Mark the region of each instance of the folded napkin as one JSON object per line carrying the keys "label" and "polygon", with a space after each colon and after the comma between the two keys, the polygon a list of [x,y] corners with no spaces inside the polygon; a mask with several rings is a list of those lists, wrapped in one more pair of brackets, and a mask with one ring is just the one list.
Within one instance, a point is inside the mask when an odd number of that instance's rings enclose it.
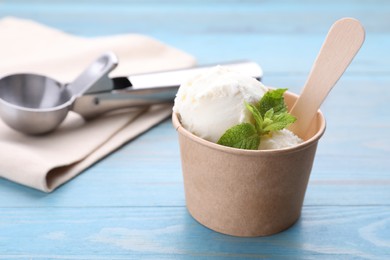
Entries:
{"label": "folded napkin", "polygon": [[[0,121],[0,176],[7,179],[48,193],[77,175],[97,161],[138,135],[142,133],[169,116],[172,109],[171,105],[155,105],[148,108],[129,109],[108,115],[86,122],[77,114],[70,112],[58,130],[47,135],[37,136],[27,136],[14,131]],[[24,72],[44,74],[63,82],[70,82],[89,64],[104,52],[113,51],[118,56],[119,66],[109,75],[115,77],[160,70],[166,70],[193,66],[195,62],[194,58],[185,53],[146,36],[133,34],[93,38],[76,37],[31,21],[14,18],[5,18],[0,20],[0,35],[2,36],[0,52],[0,77],[7,74]]]}

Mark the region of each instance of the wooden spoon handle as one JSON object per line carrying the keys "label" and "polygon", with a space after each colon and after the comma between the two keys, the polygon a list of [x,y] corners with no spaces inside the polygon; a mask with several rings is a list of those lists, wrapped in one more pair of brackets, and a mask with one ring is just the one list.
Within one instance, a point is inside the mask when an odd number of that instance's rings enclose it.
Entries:
{"label": "wooden spoon handle", "polygon": [[302,138],[306,138],[306,133],[316,113],[330,91],[344,72],[360,48],[364,41],[365,36],[365,32],[360,22],[355,19],[349,18],[344,18],[335,22],[330,29],[321,49],[315,61],[311,71],[300,96],[292,108],[290,113],[298,119],[289,129]]}

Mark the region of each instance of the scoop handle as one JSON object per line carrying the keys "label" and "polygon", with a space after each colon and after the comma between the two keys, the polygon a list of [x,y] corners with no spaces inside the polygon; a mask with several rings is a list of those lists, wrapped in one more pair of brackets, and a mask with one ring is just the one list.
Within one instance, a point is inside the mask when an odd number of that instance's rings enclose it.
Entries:
{"label": "scoop handle", "polygon": [[75,80],[66,86],[68,90],[74,98],[78,97],[82,95],[86,92],[92,87],[96,85],[102,85],[97,83],[101,81],[105,81],[111,87],[111,80],[109,80],[107,75],[118,65],[118,60],[116,56],[113,52],[107,52],[99,57],[88,66]]}
{"label": "scoop handle", "polygon": [[344,18],[335,22],[330,29],[319,53],[312,67],[311,71],[300,96],[292,108],[290,113],[298,119],[289,129],[302,138],[305,138],[308,129],[320,106],[336,83],[349,65],[363,43],[365,38],[365,33],[364,29],[358,20],[351,18]]}

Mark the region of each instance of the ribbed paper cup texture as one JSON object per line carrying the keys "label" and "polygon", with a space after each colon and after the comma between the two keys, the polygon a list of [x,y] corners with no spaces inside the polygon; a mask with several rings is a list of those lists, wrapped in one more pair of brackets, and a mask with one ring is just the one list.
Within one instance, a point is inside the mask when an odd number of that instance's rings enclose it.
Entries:
{"label": "ribbed paper cup texture", "polygon": [[[249,150],[237,149],[223,146],[201,139],[183,128],[175,112],[172,117],[174,126],[177,130],[179,138],[183,176],[187,208],[190,213],[198,222],[215,231],[230,235],[247,237],[272,235],[286,229],[295,223],[299,218],[318,142],[325,130],[325,119],[319,110],[307,134],[304,138],[304,142],[294,147],[275,150]],[[297,95],[286,92],[285,99],[289,107],[296,101]]]}

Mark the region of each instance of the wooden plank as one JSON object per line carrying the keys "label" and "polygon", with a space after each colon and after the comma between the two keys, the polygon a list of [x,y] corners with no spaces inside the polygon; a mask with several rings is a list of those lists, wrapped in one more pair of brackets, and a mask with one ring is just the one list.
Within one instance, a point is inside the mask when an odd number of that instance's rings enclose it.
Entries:
{"label": "wooden plank", "polygon": [[[368,30],[374,32],[389,32],[389,17],[390,6],[387,1],[376,1],[372,2],[362,1],[318,1],[314,3],[309,1],[294,1],[294,5],[287,1],[137,1],[100,1],[94,4],[87,1],[31,1],[10,1],[2,1],[1,15],[10,14],[25,17],[44,22],[72,31],[79,31],[81,26],[87,28],[86,32],[98,34],[107,30],[115,32],[125,29],[129,31],[155,33],[166,30],[171,32],[189,34],[205,33],[212,34],[224,32],[247,33],[317,33],[328,29],[332,22],[343,16],[350,16],[358,18],[366,25]],[[87,14],[89,19],[84,19]]]}
{"label": "wooden plank", "polygon": [[32,3],[28,1],[1,1],[0,17],[11,15],[35,20],[73,34],[85,36],[97,36],[124,33],[140,33],[149,35],[193,54],[202,64],[239,59],[252,59],[263,65],[266,75],[283,73],[294,74],[307,74],[331,24],[341,16],[352,16],[361,20],[368,33],[366,43],[347,72],[357,74],[377,73],[386,74],[390,71],[390,57],[386,47],[390,45],[390,38],[387,34],[389,29],[390,4],[385,1],[367,3],[352,1],[341,4],[336,1],[330,3],[323,1],[315,4],[305,1],[298,1],[292,5],[287,2],[257,1],[193,2],[170,1],[166,2],[153,1],[113,2],[102,2],[92,5],[86,2],[57,1],[50,3],[44,1]]}
{"label": "wooden plank", "polygon": [[254,238],[240,238],[223,235],[209,230],[192,219],[183,207],[98,208],[3,209],[0,218],[0,258],[57,258],[110,259],[137,258],[181,258],[214,257],[234,259],[268,257],[306,259],[331,258],[337,256],[346,258],[385,259],[390,257],[390,207],[361,207],[305,207],[300,220],[290,229],[274,236]]}
{"label": "wooden plank", "polygon": [[[157,37],[165,42],[182,49],[194,55],[201,64],[240,59],[251,59],[259,63],[264,68],[265,78],[272,76],[296,75],[301,76],[307,75],[325,38],[326,29],[321,34],[301,35],[302,34],[286,35],[256,34],[222,34],[217,36],[213,35],[196,35],[183,37],[166,35]],[[386,75],[390,69],[390,63],[386,52],[383,48],[390,45],[390,37],[384,34],[376,35],[369,34],[362,48],[346,72],[346,75]]]}

